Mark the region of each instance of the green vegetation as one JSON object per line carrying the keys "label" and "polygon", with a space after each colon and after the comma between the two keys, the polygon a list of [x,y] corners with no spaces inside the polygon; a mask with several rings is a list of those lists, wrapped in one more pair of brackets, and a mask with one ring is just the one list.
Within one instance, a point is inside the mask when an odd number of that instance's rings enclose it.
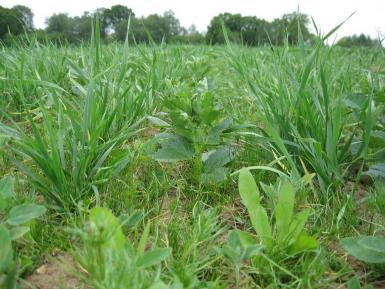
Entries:
{"label": "green vegetation", "polygon": [[378,40],[373,39],[363,34],[359,34],[361,35],[355,35],[341,38],[337,43],[338,46],[351,48],[352,47],[358,46],[365,47],[376,47],[381,46],[381,42]]}
{"label": "green vegetation", "polygon": [[16,287],[18,276],[18,263],[14,258],[14,252],[12,246],[12,242],[22,237],[30,231],[30,226],[28,225],[32,220],[41,216],[46,212],[46,208],[42,205],[28,204],[23,204],[11,207],[13,202],[9,199],[14,195],[13,180],[9,177],[5,177],[0,180],[0,243],[1,247],[0,256],[0,284],[1,288],[12,289]]}
{"label": "green vegetation", "polygon": [[[150,228],[149,223],[145,228],[141,238],[137,240],[133,239],[129,240],[123,233],[120,222],[108,209],[102,208],[93,208],[90,213],[89,219],[84,230],[79,230],[83,244],[77,256],[82,267],[89,273],[84,281],[94,287],[107,288],[168,288],[160,279],[155,272],[148,272],[148,268],[152,267],[159,264],[171,254],[171,248],[160,248],[148,249],[146,246]],[[134,214],[121,222],[126,226],[133,226],[141,219]]]}
{"label": "green vegetation", "polygon": [[159,161],[168,162],[187,160],[193,160],[193,170],[196,183],[200,185],[202,181],[206,184],[224,182],[227,177],[227,169],[224,167],[233,160],[235,156],[235,151],[232,147],[231,138],[237,135],[237,132],[246,126],[237,126],[233,124],[233,120],[229,117],[225,118],[223,111],[223,107],[220,103],[219,99],[215,94],[214,84],[209,82],[207,78],[203,78],[198,84],[196,89],[178,83],[174,84],[170,83],[168,85],[172,94],[166,96],[163,100],[164,105],[167,109],[171,124],[163,121],[162,126],[171,127],[175,134],[165,133],[158,134],[156,138],[162,147],[154,154],[154,158]]}
{"label": "green vegetation", "polygon": [[127,17],[132,10],[119,16],[111,11],[93,25],[91,42],[72,46],[42,43],[35,38],[14,42],[14,47],[2,46],[0,52],[0,160],[0,280],[10,289],[18,288],[43,262],[46,256],[60,250],[74,257],[69,270],[85,288],[171,288],[369,288],[378,286],[384,275],[385,169],[385,51],[380,47],[346,49],[338,46],[327,46],[324,41],[335,32],[310,37],[302,25],[280,46],[251,48],[238,44],[234,30],[224,28],[223,40],[227,46],[157,45],[132,44],[126,32],[124,43],[101,44],[109,27],[127,26]]}
{"label": "green vegetation", "polygon": [[[205,32],[197,31],[195,24],[185,29],[181,24],[171,9],[161,14],[151,14],[147,16],[137,17],[133,10],[123,5],[114,5],[109,8],[101,7],[91,12],[86,11],[80,16],[71,17],[66,13],[60,13],[54,14],[47,18],[45,29],[34,29],[33,22],[33,13],[29,7],[17,5],[12,8],[5,8],[0,6],[0,40],[8,45],[16,45],[20,39],[28,42],[31,37],[42,43],[54,43],[59,46],[65,44],[78,45],[89,41],[92,33],[91,24],[97,16],[100,21],[101,38],[103,43],[124,42],[127,34],[129,43],[145,43],[212,44],[225,44],[225,39],[222,28],[222,23],[226,28],[229,38],[232,42],[249,46],[268,46],[272,45],[281,46],[287,42],[291,45],[295,45],[299,42],[298,25],[301,30],[303,40],[307,43],[315,41],[316,37],[309,26],[311,22],[308,15],[296,12],[285,14],[270,22],[264,19],[260,19],[255,16],[244,16],[240,14],[222,13],[212,18]],[[340,38],[337,45],[344,47],[370,47],[381,46],[381,41],[363,34]],[[127,22],[131,22],[127,31]]]}
{"label": "green vegetation", "polygon": [[304,14],[296,13],[286,14],[281,17],[269,22],[263,19],[259,19],[254,16],[244,16],[237,14],[224,13],[214,17],[211,21],[208,27],[206,37],[206,42],[213,44],[221,44],[225,43],[225,38],[222,31],[222,22],[227,30],[228,36],[232,42],[241,43],[250,46],[283,45],[286,40],[290,45],[298,43],[298,26],[300,26],[303,33],[303,39],[308,42],[312,41],[314,39],[314,35],[310,32],[308,28],[310,21],[309,17]]}

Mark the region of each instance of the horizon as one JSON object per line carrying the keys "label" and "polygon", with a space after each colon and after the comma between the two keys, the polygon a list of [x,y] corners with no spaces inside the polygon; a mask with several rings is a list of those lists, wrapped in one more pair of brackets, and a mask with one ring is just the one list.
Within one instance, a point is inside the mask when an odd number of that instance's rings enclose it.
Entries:
{"label": "horizon", "polygon": [[[239,13],[245,16],[255,16],[270,21],[287,13],[298,11],[312,17],[317,25],[323,32],[327,32],[342,22],[351,14],[356,13],[336,32],[335,39],[339,39],[346,36],[365,34],[373,38],[382,37],[385,33],[385,23],[381,11],[385,11],[385,2],[378,0],[356,1],[340,1],[336,3],[330,0],[321,2],[300,0],[296,1],[291,0],[285,1],[274,0],[268,1],[262,1],[240,0],[235,3],[228,0],[213,0],[201,6],[202,0],[191,1],[182,3],[181,1],[169,0],[158,2],[154,0],[134,1],[129,0],[121,1],[104,1],[100,0],[77,3],[73,0],[53,3],[48,7],[41,1],[13,0],[3,0],[2,6],[9,8],[19,4],[29,7],[34,14],[34,26],[38,29],[45,29],[45,20],[55,13],[66,13],[70,16],[80,16],[86,11],[92,12],[96,9],[103,7],[108,8],[114,5],[119,4],[131,8],[137,17],[146,16],[153,14],[162,14],[169,9],[173,11],[183,27],[188,28],[192,25],[196,26],[198,31],[205,32],[212,18],[218,14],[227,12],[235,14]],[[334,5],[332,11],[326,11],[332,4]],[[308,26],[314,32],[313,25]]]}

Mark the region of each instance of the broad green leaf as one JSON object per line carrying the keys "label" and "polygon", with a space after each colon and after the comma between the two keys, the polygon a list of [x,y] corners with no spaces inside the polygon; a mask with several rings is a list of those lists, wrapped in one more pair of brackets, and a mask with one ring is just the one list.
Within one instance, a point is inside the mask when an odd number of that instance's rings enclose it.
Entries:
{"label": "broad green leaf", "polygon": [[134,227],[142,220],[143,216],[143,212],[139,211],[135,211],[135,212],[128,216],[127,214],[124,214],[118,217],[124,226],[128,228],[132,228]]}
{"label": "broad green leaf", "polygon": [[375,130],[371,132],[371,137],[374,139],[378,140],[380,144],[385,144],[385,131],[383,131]]}
{"label": "broad green leaf", "polygon": [[242,245],[242,246],[246,247],[250,246],[254,246],[257,242],[254,236],[246,232],[238,230],[236,230],[237,234],[238,234],[239,240]]}
{"label": "broad green leaf", "polygon": [[359,93],[354,93],[356,94],[347,95],[349,96],[345,97],[343,101],[344,101],[345,105],[352,109],[361,110],[365,107],[365,104],[367,100],[367,94]]}
{"label": "broad green leaf", "polygon": [[269,248],[271,248],[273,244],[272,239],[272,230],[270,226],[268,217],[265,209],[259,204],[258,203],[253,211],[249,211],[249,215],[251,220],[251,222],[258,236],[261,240],[263,244]]}
{"label": "broad green leaf", "polygon": [[149,236],[150,230],[150,226],[152,225],[148,222],[141,236],[138,246],[137,250],[138,256],[140,256],[144,255],[145,250],[147,241]]}
{"label": "broad green leaf", "polygon": [[200,116],[203,122],[207,125],[209,125],[215,122],[220,118],[221,114],[221,109],[223,109],[223,107],[219,105],[217,105],[209,100],[205,104],[205,101],[204,100],[201,104]]}
{"label": "broad green leaf", "polygon": [[275,210],[275,214],[276,222],[278,237],[278,242],[284,241],[288,234],[293,215],[294,208],[295,194],[294,188],[289,181],[285,180],[282,184],[279,192],[277,204]]}
{"label": "broad green leaf", "polygon": [[173,128],[175,129],[176,134],[180,135],[189,140],[192,141],[194,136],[193,133],[192,129],[191,129],[193,125],[188,115],[185,113],[178,111],[171,111],[169,115],[172,121]]}
{"label": "broad green leaf", "polygon": [[46,212],[46,208],[44,206],[32,204],[25,204],[14,207],[11,210],[7,216],[7,218],[6,222],[11,225],[17,226],[30,221],[41,216]]}
{"label": "broad green leaf", "polygon": [[359,279],[357,277],[353,277],[352,280],[351,278],[347,284],[347,289],[373,289],[375,288],[371,285],[366,285],[362,287],[361,286]]}
{"label": "broad green leaf", "polygon": [[254,244],[256,245],[246,247],[246,248],[243,254],[243,259],[246,260],[247,260],[254,256],[258,255],[263,251],[264,247],[263,245],[259,244]]}
{"label": "broad green leaf", "polygon": [[158,248],[160,249],[155,249],[146,253],[138,259],[138,261],[137,265],[144,268],[156,265],[160,263],[166,259],[171,253],[171,248]]}
{"label": "broad green leaf", "polygon": [[228,238],[227,242],[230,247],[234,249],[240,246],[241,245],[240,240],[239,234],[239,230],[232,230],[229,235]]}
{"label": "broad green leaf", "polygon": [[361,237],[350,237],[341,240],[341,244],[344,249],[351,255],[362,261],[370,263],[385,263],[385,252],[382,254],[378,252],[361,245],[359,242],[363,238]]}
{"label": "broad green leaf", "polygon": [[203,168],[204,172],[209,173],[218,168],[225,166],[235,158],[235,151],[233,148],[229,147],[221,147],[217,149],[209,152],[204,155],[205,159],[204,160]]}
{"label": "broad green leaf", "polygon": [[0,197],[0,211],[5,209],[7,207],[7,203],[3,196],[1,194]]}
{"label": "broad green leaf", "polygon": [[0,196],[5,200],[13,195],[14,193],[13,178],[9,176],[5,176],[7,177],[3,177],[0,181]]}
{"label": "broad green leaf", "polygon": [[120,252],[124,247],[126,243],[126,240],[121,229],[119,219],[115,217],[109,209],[100,207],[96,207],[91,210],[89,218],[89,224],[91,237],[96,241],[100,242],[103,248],[116,250],[116,252]]}
{"label": "broad green leaf", "polygon": [[303,251],[316,248],[317,246],[317,240],[314,238],[305,234],[301,234],[297,239],[291,246],[289,250],[290,253],[293,254]]}
{"label": "broad green leaf", "polygon": [[192,144],[188,142],[185,138],[181,137],[175,137],[170,141],[168,141],[162,144],[162,147],[154,155],[154,159],[163,162],[172,162],[184,160],[189,160],[193,158],[195,154],[194,148]]}
{"label": "broad green leaf", "polygon": [[348,283],[347,284],[347,289],[361,289],[361,287],[359,279],[357,277],[353,277],[355,278],[350,279]]}
{"label": "broad green leaf", "polygon": [[1,273],[8,269],[11,265],[12,264],[13,252],[11,244],[11,237],[8,229],[3,226],[0,226],[0,273]]}
{"label": "broad green leaf", "polygon": [[286,241],[288,242],[288,245],[292,245],[297,239],[304,229],[305,225],[310,213],[310,209],[305,209],[295,215],[290,225],[290,226]]}
{"label": "broad green leaf", "polygon": [[213,127],[209,132],[206,139],[207,143],[212,144],[219,144],[220,142],[220,137],[223,132],[224,131],[228,129],[233,123],[233,122],[232,118],[228,118],[224,120],[219,124]]}
{"label": "broad green leaf", "polygon": [[379,164],[375,164],[369,167],[369,170],[365,172],[365,174],[374,178],[385,178],[385,163],[377,163]]}
{"label": "broad green leaf", "polygon": [[147,118],[151,124],[152,124],[159,127],[168,127],[171,125],[169,124],[163,120],[159,118],[151,116],[148,116]]}
{"label": "broad green leaf", "polygon": [[385,238],[383,237],[369,236],[365,236],[358,240],[359,245],[364,247],[367,249],[375,251],[379,253],[380,254],[385,254]]}
{"label": "broad green leaf", "polygon": [[[231,247],[230,245],[226,245],[222,247],[221,250],[220,250],[223,255],[231,261],[231,262],[236,264],[240,262],[241,258],[240,256],[239,247]],[[235,250],[238,249],[238,251]]]}
{"label": "broad green leaf", "polygon": [[246,207],[248,211],[251,222],[256,232],[261,240],[266,246],[270,247],[272,244],[272,232],[266,212],[264,208],[259,204],[260,198],[259,190],[250,171],[246,169],[242,169],[239,174],[239,190],[241,197],[242,201]]}
{"label": "broad green leaf", "polygon": [[18,227],[14,227],[9,230],[10,232],[11,239],[14,240],[18,239],[24,235],[29,232],[30,228],[26,226],[16,226]]}
{"label": "broad green leaf", "polygon": [[225,167],[218,167],[220,168],[216,168],[210,172],[206,173],[203,173],[201,177],[202,179],[202,183],[206,185],[215,184],[219,184],[227,180],[227,173],[228,169]]}
{"label": "broad green leaf", "polygon": [[247,260],[254,256],[258,254],[263,250],[263,246],[257,243],[257,241],[254,236],[246,232],[237,230],[236,232],[237,232],[240,243],[244,249],[243,257],[241,257],[245,260]]}
{"label": "broad green leaf", "polygon": [[259,190],[250,171],[246,169],[242,169],[239,174],[239,179],[238,186],[240,194],[242,201],[248,210],[249,212],[255,210],[256,206],[260,203],[260,195]]}
{"label": "broad green leaf", "polygon": [[[17,286],[18,274],[18,268],[17,264],[14,263],[8,268],[5,279],[4,280],[4,285],[3,283],[5,289],[11,289],[20,288],[15,286]],[[0,282],[0,284],[1,286],[2,284]],[[1,279],[0,281],[1,282]]]}

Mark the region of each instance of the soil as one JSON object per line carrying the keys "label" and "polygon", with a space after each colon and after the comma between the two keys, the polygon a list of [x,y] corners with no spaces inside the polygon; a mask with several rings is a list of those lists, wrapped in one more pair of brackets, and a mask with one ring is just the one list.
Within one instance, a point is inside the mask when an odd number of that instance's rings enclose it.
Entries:
{"label": "soil", "polygon": [[68,272],[72,270],[77,267],[72,257],[67,253],[62,253],[56,256],[49,256],[45,261],[43,265],[39,267],[36,271],[25,280],[25,284],[21,285],[23,289],[90,289],[90,288],[84,285],[80,280]]}

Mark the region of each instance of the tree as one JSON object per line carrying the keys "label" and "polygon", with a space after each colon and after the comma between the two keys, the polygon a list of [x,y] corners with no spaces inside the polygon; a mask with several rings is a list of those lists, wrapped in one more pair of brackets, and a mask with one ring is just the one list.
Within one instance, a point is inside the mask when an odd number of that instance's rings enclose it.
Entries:
{"label": "tree", "polygon": [[287,35],[286,27],[287,23],[282,19],[278,18],[278,19],[273,20],[270,24],[268,33],[269,35],[270,40],[273,45],[282,45],[284,42]]}
{"label": "tree", "polygon": [[105,17],[108,28],[115,30],[117,26],[118,25],[123,22],[127,25],[128,19],[135,16],[132,10],[122,5],[115,5],[110,8],[111,9],[106,9],[104,12],[104,17]]}
{"label": "tree", "polygon": [[13,35],[17,35],[23,32],[23,28],[22,15],[17,9],[11,8],[12,9],[1,7],[0,5],[0,39],[4,39],[8,33],[8,32],[12,34]]}
{"label": "tree", "polygon": [[91,38],[93,15],[86,11],[81,17],[76,17],[72,18],[74,39],[76,39],[76,41],[87,41]]}
{"label": "tree", "polygon": [[21,5],[17,5],[12,8],[12,9],[16,11],[18,15],[18,17],[21,21],[22,22],[24,27],[27,32],[32,32],[34,28],[33,19],[34,15],[31,9],[28,7]]}
{"label": "tree", "polygon": [[73,19],[70,17],[65,13],[58,13],[60,14],[55,14],[46,20],[47,28],[46,27],[46,32],[50,34],[52,40],[64,41],[66,40],[70,42],[74,41],[73,24]]}
{"label": "tree", "polygon": [[294,45],[298,43],[298,27],[300,27],[305,41],[310,40],[312,39],[312,35],[308,29],[309,21],[310,23],[308,15],[300,13],[294,12],[295,13],[286,14],[281,17],[280,27],[281,31],[278,33],[282,33],[282,29],[286,29],[288,43],[291,45]]}
{"label": "tree", "polygon": [[126,29],[127,23],[130,17],[134,18],[134,12],[129,8],[123,5],[115,5],[110,8],[98,8],[94,14],[99,16],[100,26],[101,28],[102,38],[106,38],[110,35],[115,34],[120,41],[122,36],[124,40]]}
{"label": "tree", "polygon": [[247,45],[254,46],[259,46],[269,44],[268,32],[270,23],[265,20],[256,18],[255,16],[242,17],[241,38],[242,42]]}
{"label": "tree", "polygon": [[164,12],[163,17],[164,26],[165,30],[164,31],[166,36],[171,38],[176,36],[180,34],[182,30],[181,25],[180,27],[180,22],[172,10],[167,10],[169,11]]}
{"label": "tree", "polygon": [[[187,30],[183,37],[184,42],[191,44],[201,44],[205,43],[205,36],[197,30],[196,26],[193,23]],[[181,42],[183,42],[182,40]]]}
{"label": "tree", "polygon": [[211,21],[208,27],[206,38],[207,43],[214,44],[223,44],[225,41],[224,34],[222,28],[222,22],[227,30],[228,35],[230,40],[236,42],[240,43],[240,37],[242,25],[242,16],[239,14],[223,13],[214,17]]}
{"label": "tree", "polygon": [[133,19],[131,27],[131,34],[137,42],[144,42],[148,43],[150,39],[156,43],[160,43],[164,40],[171,41],[179,36],[183,31],[178,20],[172,11],[166,11],[163,15],[153,14],[146,17],[136,18]]}
{"label": "tree", "polygon": [[239,43],[243,43],[249,45],[262,45],[268,43],[267,31],[269,27],[269,22],[258,18],[254,16],[248,16],[244,17],[239,14],[224,13],[214,17],[209,25],[206,37],[207,42],[213,44],[219,44],[224,43],[224,33],[222,29],[222,22],[227,30],[228,37],[231,41]]}
{"label": "tree", "polygon": [[381,46],[381,42],[379,40],[373,39],[368,36],[364,34],[359,34],[361,35],[356,35],[344,37],[339,40],[336,45],[343,47],[351,48],[352,47],[379,47]]}
{"label": "tree", "polygon": [[94,12],[94,17],[98,16],[100,27],[101,36],[104,40],[107,37],[108,33],[108,23],[106,15],[106,12],[107,8],[97,8]]}

